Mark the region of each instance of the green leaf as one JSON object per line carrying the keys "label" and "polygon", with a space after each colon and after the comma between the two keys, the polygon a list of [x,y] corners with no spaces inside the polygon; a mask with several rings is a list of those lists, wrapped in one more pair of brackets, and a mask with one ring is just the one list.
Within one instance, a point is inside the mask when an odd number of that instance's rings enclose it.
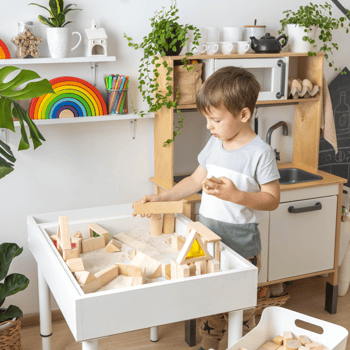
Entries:
{"label": "green leaf", "polygon": [[4,283],[0,283],[0,303],[1,305],[6,297],[7,297],[11,296],[27,288],[29,282],[28,278],[21,274],[14,273],[9,275],[5,278]]}
{"label": "green leaf", "polygon": [[39,21],[45,25],[49,26],[50,27],[55,27],[55,26],[52,22],[40,15],[38,17]]}
{"label": "green leaf", "polygon": [[100,235],[94,231],[93,232],[93,237],[95,238],[100,237]]}
{"label": "green leaf", "polygon": [[49,4],[53,17],[55,17],[55,19],[60,12],[60,10],[59,1],[57,0],[49,0]]}
{"label": "green leaf", "polygon": [[10,148],[6,143],[1,140],[0,141],[0,154],[5,158],[13,163],[17,160],[16,159],[13,154]]}
{"label": "green leaf", "polygon": [[14,258],[21,254],[24,248],[20,248],[17,244],[13,243],[2,243],[0,246],[0,281],[2,281],[6,276],[8,272],[9,268],[10,265],[13,259]]}
{"label": "green leaf", "polygon": [[6,309],[0,309],[0,323],[10,320],[11,320],[14,318],[23,317],[23,314],[21,310],[16,306],[11,305]]}

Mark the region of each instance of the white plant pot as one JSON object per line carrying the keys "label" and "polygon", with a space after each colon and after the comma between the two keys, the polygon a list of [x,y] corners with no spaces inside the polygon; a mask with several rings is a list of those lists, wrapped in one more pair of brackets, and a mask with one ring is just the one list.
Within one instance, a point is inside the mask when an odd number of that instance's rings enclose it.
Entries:
{"label": "white plant pot", "polygon": [[288,44],[290,45],[291,51],[291,52],[298,53],[302,53],[307,52],[312,50],[311,44],[307,41],[303,41],[303,37],[307,34],[310,38],[314,39],[316,38],[317,28],[316,26],[310,26],[308,30],[310,31],[308,33],[304,32],[305,27],[298,25],[292,24],[288,24],[287,26],[288,38],[289,36]]}
{"label": "white plant pot", "polygon": [[[4,330],[11,327],[12,325],[13,327],[13,323],[12,322],[8,322],[0,326],[0,331]],[[16,317],[11,320],[15,322],[16,321]]]}
{"label": "white plant pot", "polygon": [[[49,27],[51,28],[47,28],[47,40],[50,54],[52,58],[64,58],[69,56],[70,51],[74,50],[78,47],[80,43],[82,38],[79,32],[74,32],[72,34],[72,29],[68,27],[60,28],[62,27],[53,28]],[[71,39],[74,34],[77,34],[79,37],[79,42],[75,47],[71,49]]]}

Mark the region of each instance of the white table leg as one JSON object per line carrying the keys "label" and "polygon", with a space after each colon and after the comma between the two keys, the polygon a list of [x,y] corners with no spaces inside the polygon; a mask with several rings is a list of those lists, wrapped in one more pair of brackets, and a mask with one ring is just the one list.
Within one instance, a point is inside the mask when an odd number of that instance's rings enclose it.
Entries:
{"label": "white table leg", "polygon": [[98,345],[98,339],[93,339],[95,340],[86,341],[82,342],[82,350],[98,350],[99,346]]}
{"label": "white table leg", "polygon": [[52,321],[51,316],[50,295],[50,291],[45,279],[38,266],[38,278],[39,300],[40,327],[40,332],[42,339],[42,350],[51,350]]}
{"label": "white table leg", "polygon": [[243,327],[243,310],[239,310],[237,311],[233,311],[228,313],[228,347],[230,347],[235,343],[242,337]]}
{"label": "white table leg", "polygon": [[158,333],[159,327],[157,326],[153,327],[151,327],[150,330],[150,340],[153,342],[157,342],[159,339]]}

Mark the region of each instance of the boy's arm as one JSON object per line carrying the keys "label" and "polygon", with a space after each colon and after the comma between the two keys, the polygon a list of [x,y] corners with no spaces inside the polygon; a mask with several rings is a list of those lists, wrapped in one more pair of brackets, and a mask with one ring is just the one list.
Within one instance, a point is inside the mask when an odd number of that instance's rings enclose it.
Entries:
{"label": "boy's arm", "polygon": [[275,210],[279,206],[280,198],[280,193],[279,180],[277,180],[261,185],[261,192],[254,193],[241,191],[237,189],[237,188],[232,181],[225,177],[218,178],[224,182],[224,184],[219,184],[209,181],[209,185],[207,189],[204,185],[202,190],[209,195],[213,195],[223,200],[230,201],[235,203],[252,209],[264,211],[270,211]]}

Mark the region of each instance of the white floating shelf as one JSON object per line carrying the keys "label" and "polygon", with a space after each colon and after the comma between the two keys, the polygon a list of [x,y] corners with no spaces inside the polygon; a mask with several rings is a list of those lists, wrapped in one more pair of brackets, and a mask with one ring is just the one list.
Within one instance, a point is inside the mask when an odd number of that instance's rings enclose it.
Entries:
{"label": "white floating shelf", "polygon": [[[113,114],[109,115],[89,117],[83,117],[65,118],[43,119],[34,119],[33,121],[37,126],[42,125],[64,124],[75,123],[98,122],[109,121],[132,120],[145,119],[149,119],[154,118],[154,114],[147,115],[143,117],[143,118],[137,115],[131,114],[120,115],[118,114]],[[20,125],[19,121],[15,121],[14,124],[15,127],[19,127]],[[25,122],[24,125],[28,125]]]}
{"label": "white floating shelf", "polygon": [[57,58],[45,57],[41,58],[21,59],[17,58],[5,59],[0,59],[0,66],[19,65],[49,64],[70,63],[89,63],[108,62],[112,62],[116,61],[116,56],[97,56],[87,57],[83,57],[79,57]]}

